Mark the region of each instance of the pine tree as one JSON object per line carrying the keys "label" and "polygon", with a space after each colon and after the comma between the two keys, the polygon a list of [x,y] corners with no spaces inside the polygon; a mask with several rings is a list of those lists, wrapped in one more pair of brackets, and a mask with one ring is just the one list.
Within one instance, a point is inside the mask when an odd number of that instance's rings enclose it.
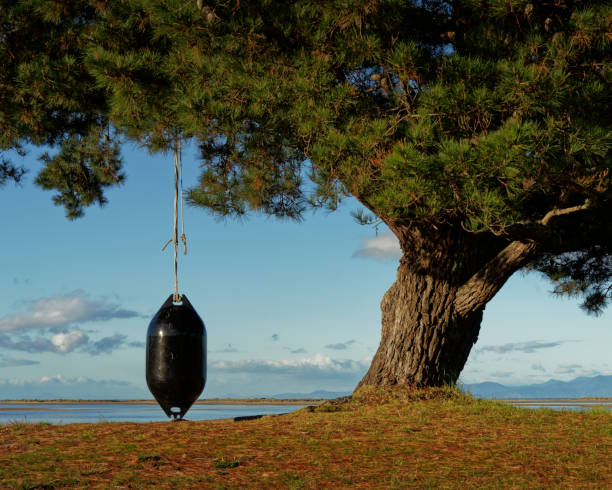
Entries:
{"label": "pine tree", "polygon": [[[84,51],[90,42],[94,21],[97,17],[97,4],[86,0],[72,1],[21,1],[1,0],[0,5],[0,116],[0,151],[6,155],[12,150],[23,151],[25,145],[49,145],[59,148],[58,154],[41,156],[45,166],[36,180],[44,189],[57,189],[61,191],[54,199],[57,204],[65,204],[68,217],[73,218],[83,215],[83,207],[95,203],[104,204],[103,188],[121,182],[123,178],[118,150],[118,142],[111,139],[106,94],[98,88],[84,64]],[[0,183],[4,182],[3,175],[18,181],[24,172],[5,156],[0,167]]]}
{"label": "pine tree", "polygon": [[[223,216],[238,216],[255,211],[298,220],[308,207],[338,208],[344,196],[353,196],[369,211],[356,216],[363,224],[385,223],[398,238],[403,252],[396,281],[382,299],[382,340],[363,384],[434,385],[456,381],[476,340],[485,306],[515,271],[526,267],[546,273],[554,282],[558,293],[584,295],[584,308],[597,314],[612,296],[612,206],[610,185],[612,5],[605,1],[456,0],[347,0],[282,2],[273,0],[211,1],[148,0],[56,2],[34,0],[3,3],[1,58],[7,69],[0,75],[1,149],[14,148],[25,143],[60,145],[57,155],[45,156],[39,184],[61,191],[56,198],[75,217],[91,202],[103,202],[103,187],[121,182],[118,138],[137,140],[151,151],[167,151],[177,136],[198,141],[204,166],[199,185],[189,191],[189,202]],[[102,136],[112,127],[112,148]]]}

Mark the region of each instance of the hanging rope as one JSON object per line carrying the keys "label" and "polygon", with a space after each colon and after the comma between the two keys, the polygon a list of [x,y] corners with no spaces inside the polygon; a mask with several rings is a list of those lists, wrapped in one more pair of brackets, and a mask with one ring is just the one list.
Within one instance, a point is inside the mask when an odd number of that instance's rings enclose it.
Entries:
{"label": "hanging rope", "polygon": [[[179,165],[180,185],[181,205],[181,209],[180,213],[181,217],[181,232],[180,239],[183,244],[184,248],[184,255],[188,254],[187,253],[187,248],[186,237],[184,231],[184,224],[183,203],[184,199],[183,198],[183,185],[182,172],[183,174],[182,167],[182,140],[180,137],[178,140],[178,145],[179,153],[178,151]],[[176,159],[176,153],[175,156]]]}
{"label": "hanging rope", "polygon": [[183,202],[182,167],[182,154],[181,139],[175,134],[174,141],[174,207],[173,230],[173,235],[162,248],[162,252],[172,242],[174,246],[174,285],[173,302],[181,302],[181,297],[178,292],[178,212],[179,184],[180,186],[180,197],[181,205],[180,209],[181,225],[181,232],[180,239],[184,246],[184,254],[187,254],[186,237],[184,231]]}

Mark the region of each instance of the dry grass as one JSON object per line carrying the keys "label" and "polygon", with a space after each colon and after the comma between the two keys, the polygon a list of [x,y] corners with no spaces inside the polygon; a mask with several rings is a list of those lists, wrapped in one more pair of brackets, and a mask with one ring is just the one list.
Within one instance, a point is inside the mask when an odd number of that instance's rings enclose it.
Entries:
{"label": "dry grass", "polygon": [[523,409],[488,401],[478,401],[449,389],[412,391],[404,389],[361,389],[352,399],[301,410],[288,415],[267,417],[247,422],[217,421],[170,423],[103,423],[54,426],[46,424],[13,424],[0,427],[0,488],[120,487],[193,488],[458,488],[612,488],[612,415],[609,411],[576,412]]}

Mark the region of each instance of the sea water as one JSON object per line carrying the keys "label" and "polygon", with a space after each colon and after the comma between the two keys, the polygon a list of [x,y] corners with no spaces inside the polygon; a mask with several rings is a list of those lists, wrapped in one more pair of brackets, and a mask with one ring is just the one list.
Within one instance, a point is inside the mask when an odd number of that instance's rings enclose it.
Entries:
{"label": "sea water", "polygon": [[[0,424],[21,423],[38,423],[42,422],[58,424],[108,422],[156,422],[169,420],[160,407],[155,404],[123,403],[104,403],[100,404],[90,403],[60,403],[56,404],[46,403],[0,403]],[[227,419],[248,416],[289,413],[307,405],[196,405],[192,406],[184,418],[193,421],[200,420]],[[549,408],[557,410],[587,410],[593,408],[603,408],[612,409],[612,402],[606,401],[587,402],[583,401],[558,403],[551,400],[547,402],[523,400],[519,403],[507,402],[517,406],[534,409],[543,408]]]}
{"label": "sea water", "polygon": [[[43,422],[57,424],[104,422],[156,422],[169,420],[160,407],[154,404],[110,403],[97,404],[81,403],[70,404],[32,403],[23,404],[15,403],[1,403],[0,408],[0,424],[19,423],[39,423]],[[186,420],[202,420],[223,419],[247,416],[288,413],[304,407],[306,405],[193,405],[185,416]]]}
{"label": "sea water", "polygon": [[548,401],[537,401],[522,400],[518,401],[514,401],[506,402],[516,406],[525,408],[538,409],[543,408],[557,410],[565,410],[580,411],[592,409],[603,409],[612,410],[612,402],[603,400],[601,401],[586,401],[578,400],[573,402],[567,401],[560,402],[552,400]]}

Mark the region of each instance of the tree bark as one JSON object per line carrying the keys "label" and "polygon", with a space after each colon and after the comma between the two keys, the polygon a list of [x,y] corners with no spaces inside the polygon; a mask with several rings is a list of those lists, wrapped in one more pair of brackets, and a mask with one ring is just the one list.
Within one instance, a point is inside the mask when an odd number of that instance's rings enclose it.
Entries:
{"label": "tree bark", "polygon": [[506,247],[467,281],[457,292],[457,296],[454,303],[454,307],[457,313],[463,316],[474,310],[484,307],[501,288],[508,278],[519,268],[523,266],[536,250],[536,244],[530,241],[524,242],[514,241]]}
{"label": "tree bark", "polygon": [[477,249],[465,250],[463,254],[455,248],[452,252],[440,250],[438,266],[425,269],[419,266],[420,261],[404,247],[404,256],[397,271],[397,280],[386,293],[381,303],[382,317],[382,331],[381,342],[367,373],[359,385],[386,385],[405,384],[417,387],[442,385],[455,383],[467,360],[472,347],[477,341],[485,305],[494,296],[513,273],[524,265],[535,252],[534,243],[512,242],[504,247],[496,254],[488,248],[478,253]]}

